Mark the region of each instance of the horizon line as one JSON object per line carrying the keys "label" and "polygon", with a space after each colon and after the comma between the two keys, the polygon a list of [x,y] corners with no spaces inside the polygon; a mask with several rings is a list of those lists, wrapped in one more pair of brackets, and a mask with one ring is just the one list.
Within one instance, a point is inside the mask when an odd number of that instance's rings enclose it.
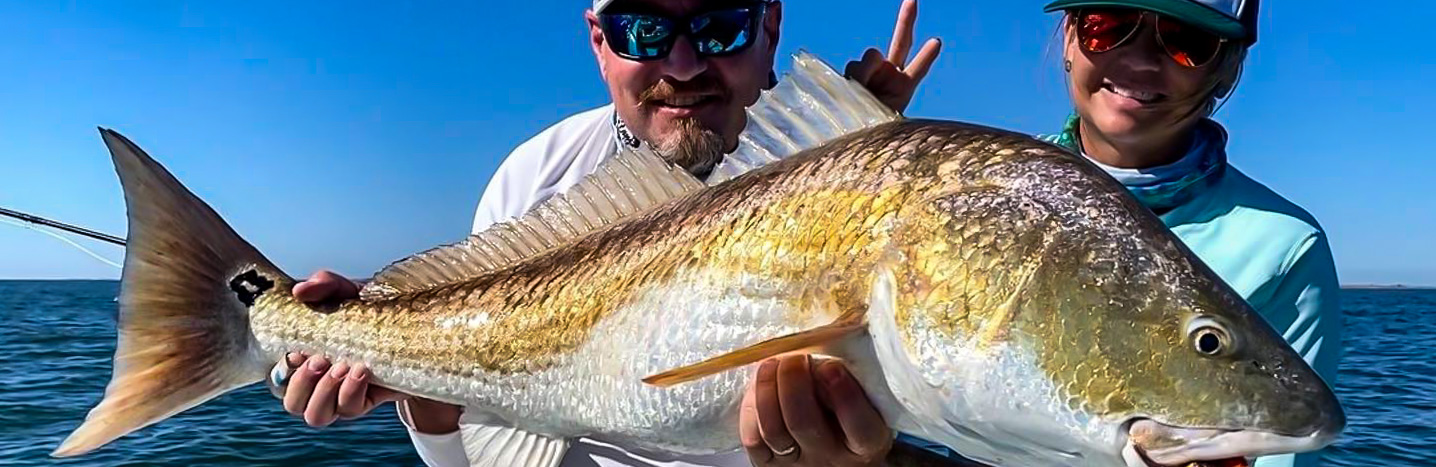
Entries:
{"label": "horizon line", "polygon": [[[1344,283],[1339,286],[1342,289],[1407,289],[1436,290],[1436,284],[1420,284],[1398,283]],[[0,277],[0,282],[18,282],[22,281],[31,282],[101,281],[116,282],[120,282],[121,279],[105,278],[25,278]]]}

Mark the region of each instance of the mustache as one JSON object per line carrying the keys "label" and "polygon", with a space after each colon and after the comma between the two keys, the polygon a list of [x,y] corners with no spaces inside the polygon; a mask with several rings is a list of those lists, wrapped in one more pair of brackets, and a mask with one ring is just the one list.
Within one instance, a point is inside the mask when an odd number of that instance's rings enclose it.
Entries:
{"label": "mustache", "polygon": [[711,95],[721,99],[727,99],[729,95],[728,90],[713,76],[706,74],[702,74],[689,81],[675,81],[665,78],[658,81],[639,94],[638,101],[642,104],[669,99],[681,95],[690,95],[694,94]]}

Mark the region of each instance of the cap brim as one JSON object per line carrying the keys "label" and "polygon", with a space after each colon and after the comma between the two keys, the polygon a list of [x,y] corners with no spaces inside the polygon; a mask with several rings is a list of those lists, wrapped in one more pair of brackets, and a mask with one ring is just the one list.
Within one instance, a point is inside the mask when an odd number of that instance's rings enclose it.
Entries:
{"label": "cap brim", "polygon": [[1237,19],[1230,17],[1199,3],[1188,0],[1057,0],[1044,7],[1045,12],[1085,7],[1118,7],[1133,8],[1153,11],[1209,31],[1227,39],[1239,40],[1247,38],[1247,30]]}

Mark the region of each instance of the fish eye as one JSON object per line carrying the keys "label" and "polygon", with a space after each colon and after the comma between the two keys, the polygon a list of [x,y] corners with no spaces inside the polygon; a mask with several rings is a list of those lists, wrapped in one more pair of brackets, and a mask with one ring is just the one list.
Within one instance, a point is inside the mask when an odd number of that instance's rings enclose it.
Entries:
{"label": "fish eye", "polygon": [[1197,335],[1195,340],[1198,351],[1207,355],[1216,355],[1220,353],[1223,347],[1221,339],[1214,329],[1206,328],[1197,331]]}
{"label": "fish eye", "polygon": [[1222,326],[1213,319],[1205,317],[1201,317],[1193,320],[1188,327],[1191,341],[1197,351],[1204,356],[1215,357],[1227,354],[1232,350],[1232,339]]}

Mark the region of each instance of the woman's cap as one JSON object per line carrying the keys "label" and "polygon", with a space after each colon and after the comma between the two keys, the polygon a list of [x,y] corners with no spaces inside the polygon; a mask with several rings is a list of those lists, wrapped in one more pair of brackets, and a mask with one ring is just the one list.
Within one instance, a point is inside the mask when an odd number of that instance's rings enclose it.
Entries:
{"label": "woman's cap", "polygon": [[[1256,42],[1257,16],[1259,0],[1057,0],[1044,7],[1045,12],[1086,7],[1120,7],[1150,10],[1207,30],[1231,40],[1239,40],[1249,44]],[[596,0],[597,4],[606,0]]]}

